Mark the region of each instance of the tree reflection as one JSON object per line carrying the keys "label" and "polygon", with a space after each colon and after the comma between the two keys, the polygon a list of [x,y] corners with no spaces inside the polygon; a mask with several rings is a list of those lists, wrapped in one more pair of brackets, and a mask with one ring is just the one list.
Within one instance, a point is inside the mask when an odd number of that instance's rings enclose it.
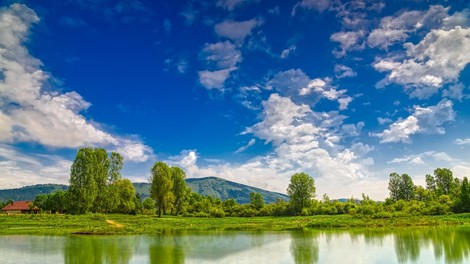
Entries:
{"label": "tree reflection", "polygon": [[436,260],[443,258],[446,263],[450,263],[455,262],[459,263],[468,258],[470,251],[470,229],[466,228],[424,228],[426,229],[410,230],[398,230],[394,232],[395,246],[397,257],[400,262],[411,261],[416,261],[419,257],[420,253],[420,249],[428,245],[432,245]]}
{"label": "tree reflection", "polygon": [[319,250],[318,243],[317,239],[319,234],[318,232],[312,231],[297,230],[291,232],[291,245],[290,249],[296,263],[317,263],[318,261]]}
{"label": "tree reflection", "polygon": [[135,237],[105,237],[83,236],[73,236],[65,240],[67,241],[64,246],[64,262],[68,264],[83,263],[94,263],[98,264],[103,263],[115,263],[124,264],[129,263],[132,256],[132,248],[137,242]]}
{"label": "tree reflection", "polygon": [[154,264],[161,263],[170,263],[179,264],[185,262],[185,248],[181,240],[184,238],[181,232],[166,230],[152,238],[152,242],[149,247],[149,255],[150,263]]}

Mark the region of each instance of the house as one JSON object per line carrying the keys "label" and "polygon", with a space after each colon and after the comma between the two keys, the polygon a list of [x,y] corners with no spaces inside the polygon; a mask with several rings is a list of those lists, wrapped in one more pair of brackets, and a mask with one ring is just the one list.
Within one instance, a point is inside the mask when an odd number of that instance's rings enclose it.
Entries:
{"label": "house", "polygon": [[2,211],[8,214],[21,214],[32,213],[37,214],[40,210],[38,207],[34,206],[32,201],[16,201],[2,208]]}

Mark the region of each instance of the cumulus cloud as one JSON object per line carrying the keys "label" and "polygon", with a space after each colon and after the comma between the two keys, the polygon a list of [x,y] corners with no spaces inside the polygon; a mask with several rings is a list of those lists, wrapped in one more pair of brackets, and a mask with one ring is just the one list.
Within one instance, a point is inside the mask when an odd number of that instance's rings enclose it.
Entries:
{"label": "cumulus cloud", "polygon": [[379,87],[392,83],[402,84],[409,92],[411,97],[416,97],[422,99],[427,98],[434,94],[446,83],[457,81],[460,73],[470,61],[470,28],[465,29],[458,26],[450,30],[433,30],[427,34],[425,38],[417,44],[405,43],[407,58],[400,61],[393,60],[393,58],[381,59],[374,64],[375,69],[381,72],[389,72],[385,79],[378,84]]}
{"label": "cumulus cloud", "polygon": [[462,83],[458,83],[454,85],[453,85],[442,91],[442,96],[445,97],[452,99],[459,100],[457,101],[462,101],[462,99],[467,98],[470,96],[463,93],[465,87]]}
{"label": "cumulus cloud", "polygon": [[218,36],[227,38],[232,40],[238,43],[242,43],[247,36],[251,34],[252,30],[260,24],[259,20],[253,19],[249,19],[251,20],[242,21],[226,20],[220,23],[215,25],[215,30]]}
{"label": "cumulus cloud", "polygon": [[240,6],[245,3],[253,2],[257,2],[260,0],[218,0],[216,4],[220,7],[225,9],[229,11],[233,11],[236,8]]}
{"label": "cumulus cloud", "polygon": [[16,148],[4,144],[0,144],[0,173],[3,177],[0,177],[0,188],[2,189],[23,187],[21,186],[43,183],[67,184],[69,178],[71,162],[60,157],[51,155],[27,155],[23,154]]}
{"label": "cumulus cloud", "polygon": [[228,41],[220,42],[212,44],[206,44],[202,50],[201,55],[207,63],[209,67],[216,69],[223,69],[233,67],[239,62],[241,61],[241,52],[237,49],[235,45],[234,45]]}
{"label": "cumulus cloud", "polygon": [[320,13],[321,13],[328,9],[333,3],[333,1],[329,0],[301,0],[303,1],[297,3],[293,8],[291,13],[293,17],[294,16],[295,16],[299,9],[305,9],[314,10]]}
{"label": "cumulus cloud", "polygon": [[454,159],[444,152],[429,151],[418,154],[414,155],[408,155],[401,158],[396,158],[392,160],[387,162],[387,163],[391,164],[396,163],[404,163],[414,165],[421,165],[428,164],[423,160],[428,160],[428,162],[443,161],[452,162]]}
{"label": "cumulus cloud", "polygon": [[[260,122],[247,128],[242,134],[251,134],[260,140],[272,144],[274,148],[273,152],[263,156],[258,156],[249,160],[243,164],[227,163],[221,163],[202,166],[197,163],[197,156],[195,151],[187,151],[176,159],[172,159],[174,163],[182,165],[184,160],[189,160],[193,162],[184,162],[187,166],[183,166],[189,177],[200,177],[212,175],[284,193],[290,177],[293,173],[304,171],[310,174],[322,183],[322,189],[333,195],[339,194],[334,186],[340,182],[354,185],[369,176],[367,168],[373,164],[373,160],[365,156],[374,148],[368,145],[358,142],[348,147],[343,146],[342,139],[347,133],[351,136],[356,136],[364,123],[353,125],[344,124],[345,117],[340,115],[336,112],[314,112],[308,105],[295,103],[290,99],[273,93],[269,98],[262,103],[263,108]],[[342,189],[343,193],[353,194],[354,190],[350,189],[346,191]]]}
{"label": "cumulus cloud", "polygon": [[352,98],[346,95],[347,90],[343,89],[338,91],[337,87],[333,86],[331,78],[318,78],[312,79],[299,69],[291,69],[286,71],[277,73],[267,84],[267,89],[273,89],[281,93],[282,95],[291,97],[295,102],[307,102],[311,104],[315,104],[318,101],[323,98],[333,101],[337,101],[339,104],[339,109],[342,110],[346,109],[352,100]]}
{"label": "cumulus cloud", "polygon": [[206,71],[208,70],[198,72],[199,76],[199,82],[206,88],[210,90],[211,89],[215,89],[220,91],[224,91],[224,85],[225,81],[229,78],[231,72],[235,70],[237,68],[233,67],[231,68],[213,71]]}
{"label": "cumulus cloud", "polygon": [[[379,28],[373,30],[369,35],[367,41],[368,45],[372,47],[377,47],[382,49],[386,49],[393,44],[402,42],[409,38],[410,35],[419,31],[431,29],[444,26],[449,29],[449,25],[453,28],[456,24],[457,20],[451,16],[447,15],[450,8],[445,8],[439,5],[435,5],[424,11],[403,11],[395,16],[389,16],[382,18],[380,23]],[[456,13],[455,16],[459,17],[461,13]]]}
{"label": "cumulus cloud", "polygon": [[220,91],[224,91],[224,85],[226,80],[230,77],[230,73],[237,69],[236,64],[242,60],[241,53],[231,42],[226,41],[212,44],[206,44],[200,54],[206,65],[207,70],[199,71],[199,81],[206,89],[216,89]]}
{"label": "cumulus cloud", "polygon": [[338,64],[339,65],[335,65],[334,70],[336,78],[340,78],[353,77],[357,75],[357,74],[353,69],[349,67],[344,65]]}
{"label": "cumulus cloud", "polygon": [[455,142],[457,145],[470,145],[470,138],[467,138],[463,139],[456,139]]}
{"label": "cumulus cloud", "polygon": [[355,50],[362,50],[366,47],[365,46],[363,42],[365,36],[365,32],[363,30],[360,30],[356,31],[345,31],[337,32],[331,35],[330,38],[331,41],[337,42],[341,45],[339,50],[335,50],[332,52],[336,55],[334,56],[340,57],[345,56],[347,52]]}
{"label": "cumulus cloud", "polygon": [[286,49],[284,49],[281,53],[280,57],[283,59],[287,58],[288,57],[295,52],[297,48],[295,47],[297,46],[292,45],[290,46]]}
{"label": "cumulus cloud", "polygon": [[405,119],[400,119],[390,125],[389,128],[380,133],[372,133],[371,135],[381,138],[381,143],[400,142],[411,143],[410,136],[416,134],[445,134],[445,129],[441,126],[445,123],[453,121],[455,118],[455,114],[452,101],[443,98],[437,105],[426,107],[414,106],[414,110],[412,114]]}
{"label": "cumulus cloud", "polygon": [[[27,39],[30,27],[40,21],[34,11],[21,4],[14,4],[0,11],[0,44],[3,48],[0,54],[0,67],[4,77],[0,84],[0,140],[7,143],[26,142],[36,142],[49,147],[60,148],[74,148],[91,145],[96,146],[111,146],[123,148],[130,144],[142,144],[136,141],[131,141],[125,138],[113,135],[101,129],[98,124],[88,121],[81,113],[90,107],[90,103],[86,101],[76,92],[61,93],[44,88],[50,78],[49,74],[41,70],[42,62],[30,55],[27,49],[23,44]],[[123,155],[129,160],[143,160],[147,158],[151,149],[147,146],[147,156],[134,157]]]}
{"label": "cumulus cloud", "polygon": [[[382,58],[377,58],[374,67],[377,71],[387,73],[386,77],[376,85],[380,88],[393,83],[403,85],[407,93],[413,98],[425,99],[437,93],[444,85],[458,81],[460,73],[470,61],[470,18],[466,15],[470,13],[468,9],[449,15],[449,9],[436,4],[425,11],[405,11],[395,16],[386,17],[381,20],[380,27],[370,33],[367,41],[369,46],[385,49],[397,42],[404,47],[404,53],[395,52]],[[460,97],[459,91],[454,86],[454,90],[445,92],[447,97]],[[416,44],[409,42],[402,44],[413,35],[420,37],[425,36]]]}

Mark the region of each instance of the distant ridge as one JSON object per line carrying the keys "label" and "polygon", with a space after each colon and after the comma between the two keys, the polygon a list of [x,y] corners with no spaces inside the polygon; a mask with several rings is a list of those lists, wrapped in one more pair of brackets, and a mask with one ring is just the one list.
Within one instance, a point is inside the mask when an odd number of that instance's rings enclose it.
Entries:
{"label": "distant ridge", "polygon": [[0,190],[0,201],[4,200],[8,200],[10,199],[14,201],[27,200],[34,200],[38,194],[48,194],[60,190],[66,190],[69,186],[58,184],[39,184],[33,185],[14,189],[10,189]]}
{"label": "distant ridge", "polygon": [[[257,192],[262,194],[266,203],[274,202],[279,199],[288,200],[288,196],[284,194],[273,192],[250,186],[238,183],[215,177],[206,177],[204,178],[190,178],[186,180],[187,184],[193,191],[205,196],[211,196],[225,200],[232,198],[236,200],[238,204],[245,204],[250,202],[249,195],[252,192]],[[48,194],[60,190],[65,190],[69,187],[67,185],[53,184],[37,184],[39,185],[26,186],[21,188],[0,190],[0,201],[12,199],[16,201],[21,200],[34,200],[38,194]],[[143,198],[149,197],[150,183],[133,183],[136,191],[140,193]]]}

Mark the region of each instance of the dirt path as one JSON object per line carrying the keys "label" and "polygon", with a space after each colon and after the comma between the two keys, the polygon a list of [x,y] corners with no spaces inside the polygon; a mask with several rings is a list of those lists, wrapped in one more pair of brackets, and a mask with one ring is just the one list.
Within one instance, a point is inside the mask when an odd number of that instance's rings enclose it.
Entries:
{"label": "dirt path", "polygon": [[121,224],[117,223],[113,220],[106,220],[107,223],[112,225],[117,228],[121,228],[124,226]]}

